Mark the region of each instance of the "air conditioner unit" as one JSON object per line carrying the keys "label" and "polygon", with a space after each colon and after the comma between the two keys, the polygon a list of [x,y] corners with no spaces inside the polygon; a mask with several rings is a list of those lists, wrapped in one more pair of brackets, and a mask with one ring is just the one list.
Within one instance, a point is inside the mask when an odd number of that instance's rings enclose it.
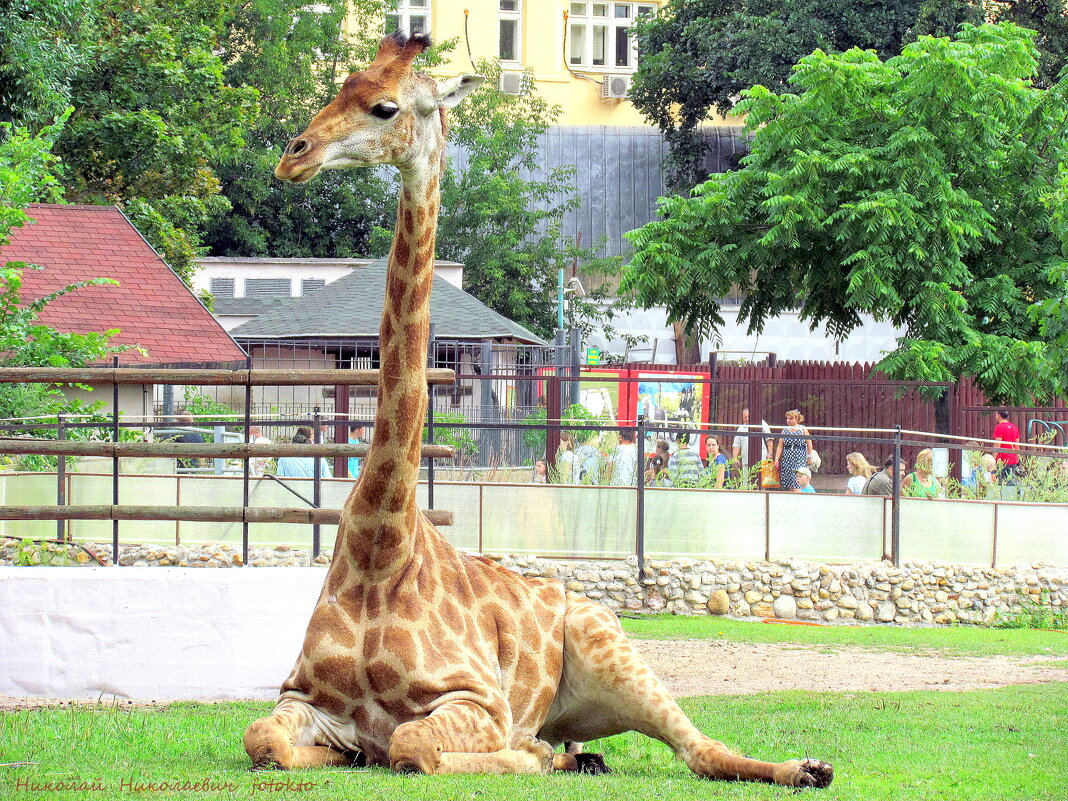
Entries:
{"label": "air conditioner unit", "polygon": [[602,99],[622,99],[627,97],[631,82],[631,77],[622,75],[606,75],[602,80],[601,95]]}
{"label": "air conditioner unit", "polygon": [[523,72],[511,71],[504,71],[500,74],[499,87],[503,93],[511,95],[521,95],[524,90]]}

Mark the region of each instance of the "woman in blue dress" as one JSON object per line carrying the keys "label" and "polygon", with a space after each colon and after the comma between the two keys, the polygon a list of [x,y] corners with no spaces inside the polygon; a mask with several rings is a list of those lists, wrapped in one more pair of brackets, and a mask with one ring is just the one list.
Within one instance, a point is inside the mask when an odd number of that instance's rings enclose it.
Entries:
{"label": "woman in blue dress", "polygon": [[780,486],[782,490],[791,491],[799,489],[796,472],[800,468],[808,466],[808,459],[813,447],[808,430],[802,425],[804,416],[797,410],[790,410],[785,414],[786,425],[777,441],[774,460],[779,464]]}

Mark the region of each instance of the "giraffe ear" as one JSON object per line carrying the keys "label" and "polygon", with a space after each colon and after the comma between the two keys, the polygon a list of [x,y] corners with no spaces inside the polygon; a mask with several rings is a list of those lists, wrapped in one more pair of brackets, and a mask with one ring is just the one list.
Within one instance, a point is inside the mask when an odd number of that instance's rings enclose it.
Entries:
{"label": "giraffe ear", "polygon": [[437,82],[436,100],[439,106],[452,107],[456,105],[485,81],[485,77],[478,75],[464,75],[453,78],[445,79]]}

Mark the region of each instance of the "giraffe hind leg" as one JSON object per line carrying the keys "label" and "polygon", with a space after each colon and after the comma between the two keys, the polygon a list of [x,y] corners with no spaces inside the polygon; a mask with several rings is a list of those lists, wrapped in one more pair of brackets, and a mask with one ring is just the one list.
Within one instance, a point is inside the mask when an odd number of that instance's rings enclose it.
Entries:
{"label": "giraffe hind leg", "polygon": [[252,762],[252,770],[292,769],[328,766],[358,767],[365,759],[362,754],[341,751],[326,745],[315,744],[314,722],[310,713],[302,702],[288,701],[278,705],[272,715],[254,721],[244,732],[244,746]]}
{"label": "giraffe hind leg", "polygon": [[[505,725],[481,706],[470,701],[458,701],[444,704],[425,718],[401,724],[392,734],[389,749],[389,761],[392,769],[402,772],[417,772],[429,774],[526,774],[551,772],[553,753],[552,747],[531,737],[524,738],[508,747]],[[498,702],[504,708],[503,698]]]}
{"label": "giraffe hind leg", "polygon": [[833,767],[817,760],[793,760],[774,764],[735,755],[722,743],[705,736],[695,728],[622,631],[613,613],[588,599],[570,596],[565,623],[564,673],[556,700],[540,736],[551,742],[595,739],[633,729],[668,744],[696,775],[710,779],[760,781],[796,787],[827,787],[833,779]]}

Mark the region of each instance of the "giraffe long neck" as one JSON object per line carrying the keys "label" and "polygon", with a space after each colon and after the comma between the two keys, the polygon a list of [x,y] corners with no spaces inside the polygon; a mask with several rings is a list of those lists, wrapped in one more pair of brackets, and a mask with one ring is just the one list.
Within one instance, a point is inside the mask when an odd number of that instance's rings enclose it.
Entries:
{"label": "giraffe long neck", "polygon": [[416,492],[420,461],[420,448],[427,404],[426,367],[429,330],[429,311],[439,199],[441,152],[419,170],[403,172],[395,235],[388,262],[385,300],[380,330],[380,376],[377,407],[371,449],[361,469],[360,478],[348,502],[358,522],[339,528],[339,545],[354,558],[357,566],[365,570],[385,571],[409,560],[418,524]]}

